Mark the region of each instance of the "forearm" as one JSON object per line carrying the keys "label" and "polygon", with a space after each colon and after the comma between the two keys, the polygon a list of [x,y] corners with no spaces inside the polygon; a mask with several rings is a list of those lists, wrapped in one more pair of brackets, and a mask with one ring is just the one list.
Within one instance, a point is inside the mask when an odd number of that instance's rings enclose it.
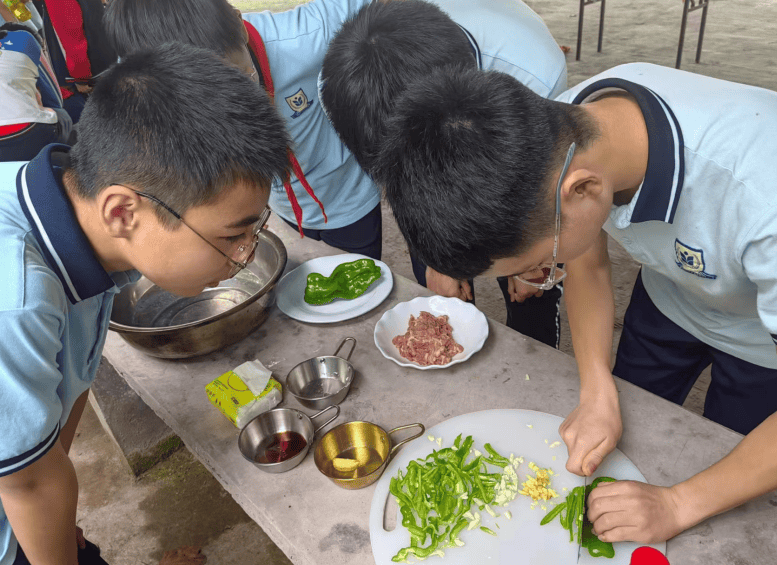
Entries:
{"label": "forearm", "polygon": [[614,302],[611,281],[611,268],[606,252],[606,234],[602,232],[597,247],[576,260],[567,264],[568,274],[565,284],[565,298],[573,345],[581,380],[581,395],[601,390],[605,387],[615,392],[614,383],[611,376],[611,358],[614,318]]}
{"label": "forearm", "polygon": [[0,498],[14,533],[31,565],[77,565],[76,526],[76,511],[78,495],[78,485],[73,465],[58,442],[45,456],[29,467],[3,479],[0,483]]}
{"label": "forearm", "polygon": [[709,517],[722,513],[777,488],[777,442],[773,441],[777,433],[777,413],[775,413],[744,438],[732,452],[720,461],[704,471],[673,487],[680,523],[683,530],[687,529]]}

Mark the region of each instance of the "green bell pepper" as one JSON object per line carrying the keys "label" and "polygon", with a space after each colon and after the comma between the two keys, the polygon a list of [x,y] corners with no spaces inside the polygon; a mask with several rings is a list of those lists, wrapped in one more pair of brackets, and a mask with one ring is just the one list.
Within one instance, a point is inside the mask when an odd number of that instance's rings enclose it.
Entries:
{"label": "green bell pepper", "polygon": [[[609,477],[599,477],[584,489],[582,486],[573,488],[566,500],[550,511],[541,521],[541,525],[546,525],[552,521],[558,516],[562,526],[570,532],[570,542],[574,541],[576,532],[578,541],[582,540],[582,546],[586,548],[591,556],[610,558],[614,557],[615,552],[611,543],[601,541],[592,531],[592,525],[585,515],[587,497],[594,488],[603,482],[611,482],[616,480]],[[583,517],[582,524],[579,518]]]}
{"label": "green bell pepper", "polygon": [[349,300],[355,299],[365,293],[370,285],[381,277],[381,268],[375,264],[374,260],[365,258],[341,264],[336,267],[329,277],[316,273],[308,274],[304,297],[305,302],[312,305],[321,305],[326,304],[338,298]]}

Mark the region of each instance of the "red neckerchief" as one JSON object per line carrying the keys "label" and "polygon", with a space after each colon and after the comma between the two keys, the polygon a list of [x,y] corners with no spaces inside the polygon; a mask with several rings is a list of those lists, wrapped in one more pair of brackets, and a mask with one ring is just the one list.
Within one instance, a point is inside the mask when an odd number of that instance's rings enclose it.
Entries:
{"label": "red neckerchief", "polygon": [[[265,87],[270,98],[274,103],[274,87],[271,75],[269,62],[263,40],[257,30],[248,22],[243,22],[248,33],[249,41],[249,46],[254,52],[258,60]],[[287,148],[287,155],[293,171],[306,191],[320,207],[326,224],[328,219],[323,205],[317,197],[309,184],[299,163],[291,148]],[[290,175],[288,171],[283,180],[283,184],[288,198],[291,203],[301,237],[304,237],[302,225],[303,214],[291,185]]]}

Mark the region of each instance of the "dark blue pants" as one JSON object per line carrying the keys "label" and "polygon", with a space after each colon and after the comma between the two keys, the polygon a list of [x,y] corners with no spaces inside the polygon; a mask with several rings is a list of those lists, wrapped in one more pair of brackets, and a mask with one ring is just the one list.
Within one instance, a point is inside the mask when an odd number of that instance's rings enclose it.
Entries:
{"label": "dark blue pants", "polygon": [[[507,277],[499,277],[497,280],[504,297],[507,314],[506,325],[524,335],[558,349],[560,337],[560,311],[559,304],[563,291],[562,285],[558,285],[552,289],[544,292],[542,296],[528,298],[521,303],[510,301]],[[413,272],[419,284],[426,286],[426,265],[416,258],[411,256]],[[473,281],[469,280],[470,285],[474,292]]]}
{"label": "dark blue pants", "polygon": [[[382,250],[382,219],[380,203],[372,211],[356,222],[345,227],[328,230],[318,230],[303,228],[304,235],[318,241],[323,241],[329,245],[351,253],[357,253],[380,261]],[[297,231],[297,225],[282,218],[289,225]]]}
{"label": "dark blue pants", "polygon": [[87,96],[76,91],[68,98],[64,99],[63,103],[63,107],[71,117],[74,125],[77,124],[85,106],[87,100]]}
{"label": "dark blue pants", "polygon": [[35,157],[44,146],[53,143],[60,143],[65,141],[62,137],[61,127],[58,123],[51,124],[33,123],[30,127],[10,136],[0,139],[0,162],[29,161]]}
{"label": "dark blue pants", "polygon": [[[79,565],[107,565],[109,564],[100,557],[100,549],[95,545],[87,540],[85,549],[78,549],[78,561]],[[18,548],[16,558],[12,565],[30,565],[30,563],[26,557],[20,545]],[[75,539],[73,541],[75,544]]]}
{"label": "dark blue pants", "polygon": [[705,401],[704,416],[743,434],[747,434],[777,410],[777,370],[758,366],[718,350],[700,341],[663,315],[655,306],[644,288],[640,273],[635,284],[631,300],[624,319],[624,328],[619,345],[613,374],[677,404],[683,403],[701,372],[711,364],[711,382]]}

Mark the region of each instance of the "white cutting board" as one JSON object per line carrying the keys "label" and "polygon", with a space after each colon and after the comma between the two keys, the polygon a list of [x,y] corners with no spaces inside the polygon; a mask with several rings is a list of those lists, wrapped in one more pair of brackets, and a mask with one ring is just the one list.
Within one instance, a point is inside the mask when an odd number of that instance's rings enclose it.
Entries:
{"label": "white cutting board", "polygon": [[[458,434],[474,436],[474,447],[484,452],[483,446],[487,441],[503,456],[513,455],[525,458],[517,473],[522,483],[526,476],[530,460],[542,468],[551,468],[555,473],[550,486],[560,494],[559,502],[563,500],[572,488],[583,484],[583,479],[566,471],[567,450],[557,431],[563,418],[545,413],[526,410],[489,410],[454,417],[431,428],[420,438],[403,447],[387,468],[377,484],[370,512],[370,538],[376,565],[393,565],[391,558],[403,547],[409,546],[409,534],[402,524],[398,509],[393,532],[383,528],[385,506],[390,495],[388,490],[390,479],[413,459],[425,457],[439,447],[427,439],[427,434],[442,438],[444,447],[450,447]],[[500,517],[494,518],[482,511],[482,524],[499,534],[496,538],[478,529],[462,532],[460,537],[465,546],[446,549],[444,557],[434,556],[423,561],[431,565],[568,565],[578,564],[578,545],[569,541],[569,532],[561,527],[558,519],[544,526],[539,525],[546,512],[538,506],[531,510],[531,498],[519,495],[506,507],[493,507]],[[594,476],[609,476],[619,479],[645,481],[644,477],[627,457],[617,449],[602,464]],[[615,558],[592,558],[584,547],[579,564],[629,565],[631,553],[642,544],[624,542],[614,544]],[[513,514],[509,521],[502,515],[506,509]],[[665,543],[652,546],[665,553]],[[557,441],[562,443],[554,448],[549,447]]]}

